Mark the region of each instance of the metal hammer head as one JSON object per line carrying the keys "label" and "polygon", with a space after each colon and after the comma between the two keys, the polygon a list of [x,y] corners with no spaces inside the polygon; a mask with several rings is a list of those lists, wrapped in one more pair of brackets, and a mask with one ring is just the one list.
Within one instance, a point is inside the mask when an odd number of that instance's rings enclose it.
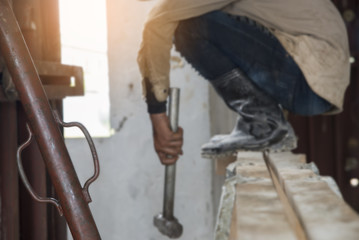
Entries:
{"label": "metal hammer head", "polygon": [[182,235],[183,229],[182,225],[179,223],[177,219],[173,217],[172,219],[166,219],[162,214],[158,214],[158,215],[154,217],[154,224],[158,229],[161,233],[169,237],[170,238],[178,238]]}

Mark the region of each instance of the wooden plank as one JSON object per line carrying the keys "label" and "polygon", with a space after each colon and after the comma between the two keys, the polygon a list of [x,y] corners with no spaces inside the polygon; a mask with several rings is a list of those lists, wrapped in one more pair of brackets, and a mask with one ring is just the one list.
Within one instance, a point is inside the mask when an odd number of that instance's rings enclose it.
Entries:
{"label": "wooden plank", "polygon": [[237,192],[235,205],[237,211],[233,213],[236,215],[236,222],[232,223],[236,227],[232,227],[231,235],[233,234],[237,238],[229,238],[235,240],[259,240],[268,239],[285,240],[296,239],[295,235],[292,230],[285,215],[283,207],[281,203],[270,179],[263,179],[256,182],[249,182],[237,185]]}
{"label": "wooden plank", "polygon": [[359,217],[343,200],[333,189],[333,186],[330,187],[325,179],[306,167],[306,165],[300,162],[298,156],[288,153],[283,154],[270,154],[271,163],[281,183],[281,185],[291,204],[300,218],[307,235],[309,239],[318,240],[324,239],[327,240],[343,239],[350,240],[358,239],[359,229]]}
{"label": "wooden plank", "polygon": [[[217,221],[230,222],[229,235],[223,234],[216,234],[216,240],[245,240],[268,239],[285,240],[296,239],[290,226],[286,218],[283,207],[274,188],[262,157],[260,153],[245,152],[245,153],[238,154],[238,158],[235,164],[234,176],[230,180],[235,179],[235,198],[232,205],[227,203],[227,208],[231,206],[233,210],[231,215],[225,215],[227,219],[223,219],[224,215],[222,213]],[[219,212],[226,212],[225,206],[221,205]],[[224,189],[224,193],[228,193],[228,189]],[[222,230],[227,227],[222,225]],[[227,199],[231,199],[227,195]]]}
{"label": "wooden plank", "polygon": [[236,214],[237,212],[237,206],[235,203],[233,207],[233,212],[231,220],[230,234],[228,238],[226,239],[231,240],[237,240],[238,238],[237,224],[238,220],[238,214]]}
{"label": "wooden plank", "polygon": [[278,173],[274,171],[273,167],[271,164],[268,153],[264,153],[263,155],[268,171],[271,176],[272,181],[275,187],[276,191],[283,206],[285,210],[285,213],[287,217],[287,219],[293,230],[298,240],[307,240],[308,238],[306,231],[304,229],[303,224],[301,220],[298,216],[297,213],[291,203],[283,189],[281,185],[279,180]]}
{"label": "wooden plank", "polygon": [[[297,155],[290,153],[271,154],[268,163],[268,170],[260,153],[247,152],[238,154],[237,161],[229,165],[226,173],[230,172],[231,191],[226,190],[226,207],[222,207],[221,211],[226,214],[219,215],[218,221],[222,221],[221,230],[225,229],[217,240],[276,239],[304,239],[317,240],[346,239],[350,240],[358,239],[359,229],[359,217],[343,200],[333,179],[320,176],[315,165],[306,163],[305,155]],[[235,185],[235,198],[227,193],[232,191]],[[233,199],[233,205],[229,200]],[[228,214],[231,209],[232,215]]]}
{"label": "wooden plank", "polygon": [[[62,64],[56,62],[36,61],[35,60],[35,64],[47,96],[50,99],[62,99],[68,96],[84,96],[84,86],[83,71],[81,67],[74,66]],[[5,93],[4,87],[0,85],[0,102],[5,102],[9,101]],[[74,81],[71,84],[71,78]]]}
{"label": "wooden plank", "polygon": [[322,181],[307,179],[309,180],[296,181],[290,180],[285,183],[287,193],[291,198],[295,206],[297,211],[303,222],[308,235],[310,239],[323,240],[339,239],[354,240],[358,239],[359,229],[359,216],[340,198],[331,190],[326,182]]}
{"label": "wooden plank", "polygon": [[215,171],[217,175],[224,176],[226,173],[226,169],[229,164],[234,162],[238,158],[234,155],[230,155],[232,156],[227,156],[220,159],[216,159],[215,162]]}

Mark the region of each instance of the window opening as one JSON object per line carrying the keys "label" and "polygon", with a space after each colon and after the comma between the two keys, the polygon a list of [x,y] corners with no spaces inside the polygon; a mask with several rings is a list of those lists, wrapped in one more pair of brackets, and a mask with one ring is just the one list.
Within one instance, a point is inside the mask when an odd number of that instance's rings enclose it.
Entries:
{"label": "window opening", "polygon": [[[68,122],[73,121],[78,121],[85,125],[93,137],[109,137],[111,132],[109,117],[109,91],[107,43],[106,0],[59,0],[60,14],[60,22],[61,42],[62,64],[74,65],[83,67],[84,77],[85,96],[75,97],[68,97],[64,99],[64,121]],[[70,128],[65,128],[65,137],[82,137],[81,132],[76,129]]]}

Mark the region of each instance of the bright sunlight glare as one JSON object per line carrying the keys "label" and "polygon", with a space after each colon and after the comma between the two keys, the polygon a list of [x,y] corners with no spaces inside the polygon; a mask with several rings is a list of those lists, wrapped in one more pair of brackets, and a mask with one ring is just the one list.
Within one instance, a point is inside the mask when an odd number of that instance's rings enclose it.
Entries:
{"label": "bright sunlight glare", "polygon": [[[62,63],[71,65],[82,66],[84,71],[85,97],[69,97],[64,100],[64,120],[68,122],[71,121],[77,121],[83,123],[92,135],[98,137],[110,136],[109,113],[109,101],[107,43],[106,1],[107,0],[60,0],[60,24],[62,51]],[[69,128],[65,130],[65,137],[78,137],[82,134],[77,130]]]}

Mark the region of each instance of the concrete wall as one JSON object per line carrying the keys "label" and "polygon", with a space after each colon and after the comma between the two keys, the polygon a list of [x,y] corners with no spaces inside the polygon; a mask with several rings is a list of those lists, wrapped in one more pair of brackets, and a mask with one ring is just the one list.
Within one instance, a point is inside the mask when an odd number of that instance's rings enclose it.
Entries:
{"label": "concrete wall", "polygon": [[[162,210],[163,181],[164,168],[159,162],[153,148],[151,127],[145,104],[142,99],[140,82],[141,78],[137,66],[136,59],[141,37],[142,29],[147,13],[154,2],[144,2],[132,0],[108,0],[109,50],[109,62],[111,117],[111,123],[116,132],[111,138],[95,139],[101,163],[101,174],[98,180],[89,188],[94,202],[90,205],[99,228],[103,240],[154,240],[169,239],[160,235],[152,223],[153,216]],[[183,240],[204,240],[211,239],[213,234],[214,214],[212,189],[213,177],[212,179],[213,165],[209,160],[200,158],[200,146],[210,138],[208,99],[209,94],[207,82],[197,75],[188,64],[172,70],[172,86],[181,87],[180,117],[179,121],[184,130],[184,154],[179,161],[177,169],[177,183],[175,209],[175,215],[184,226]],[[67,144],[82,183],[92,174],[92,165],[85,141],[81,139],[68,139]],[[173,63],[178,66],[178,61]]]}

